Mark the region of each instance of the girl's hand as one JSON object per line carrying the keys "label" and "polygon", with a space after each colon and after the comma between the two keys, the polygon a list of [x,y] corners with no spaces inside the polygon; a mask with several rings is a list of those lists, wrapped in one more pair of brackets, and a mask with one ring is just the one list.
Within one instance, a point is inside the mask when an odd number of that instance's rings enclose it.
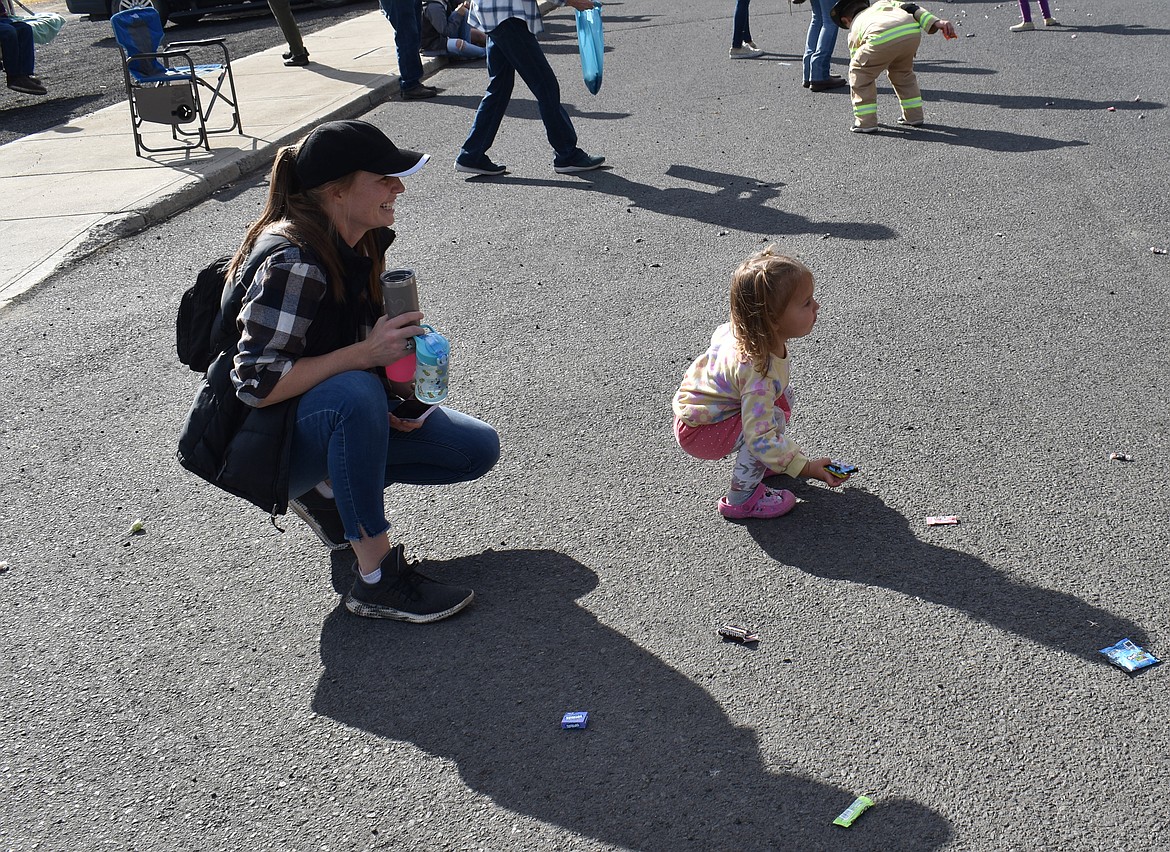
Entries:
{"label": "girl's hand", "polygon": [[828,458],[822,458],[818,459],[810,459],[801,472],[801,476],[819,480],[832,487],[838,487],[846,482],[849,477],[839,477],[828,471],[825,467],[832,461]]}
{"label": "girl's hand", "polygon": [[403,313],[394,317],[380,317],[363,343],[366,348],[367,359],[371,367],[385,366],[394,362],[409,354],[406,345],[410,338],[423,334],[424,330],[418,324],[424,316],[421,311]]}
{"label": "girl's hand", "polygon": [[565,5],[568,5],[577,10],[582,11],[588,11],[594,8],[594,4],[593,0],[565,0]]}

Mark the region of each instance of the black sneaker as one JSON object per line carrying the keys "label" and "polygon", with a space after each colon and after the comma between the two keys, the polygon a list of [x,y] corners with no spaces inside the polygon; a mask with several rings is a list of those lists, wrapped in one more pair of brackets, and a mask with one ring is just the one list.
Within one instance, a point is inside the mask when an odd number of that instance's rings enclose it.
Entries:
{"label": "black sneaker", "polygon": [[454,165],[455,171],[476,175],[495,176],[504,175],[507,171],[506,166],[492,162],[486,155],[473,159],[461,154],[457,158]]}
{"label": "black sneaker", "polygon": [[314,488],[297,498],[289,500],[289,508],[307,524],[330,550],[343,550],[351,546],[344,533],[344,526],[334,500],[323,496]]}
{"label": "black sneaker", "polygon": [[350,612],[363,617],[392,619],[418,623],[434,622],[449,617],[467,606],[474,599],[474,592],[470,589],[439,583],[417,572],[405,559],[403,546],[399,543],[381,561],[382,576],[376,584],[367,583],[359,576],[355,578],[352,589],[345,599],[345,605]]}
{"label": "black sneaker", "polygon": [[401,90],[401,98],[404,100],[419,100],[433,98],[439,94],[440,90],[436,87],[428,86],[420,83],[410,88]]}
{"label": "black sneaker", "polygon": [[601,156],[592,156],[580,150],[571,160],[559,165],[554,162],[554,172],[563,174],[583,172],[598,169],[605,163],[605,157]]}

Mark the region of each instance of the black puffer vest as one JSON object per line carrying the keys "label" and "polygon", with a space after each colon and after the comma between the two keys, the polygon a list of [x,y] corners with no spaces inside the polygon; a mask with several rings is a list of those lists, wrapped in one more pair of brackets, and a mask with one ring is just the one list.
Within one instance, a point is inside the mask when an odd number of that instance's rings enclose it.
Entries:
{"label": "black puffer vest", "polygon": [[[177,454],[180,465],[223,490],[250,501],[273,516],[287,512],[290,455],[293,431],[299,397],[257,409],[238,399],[230,375],[236,350],[234,346],[215,357],[195,397],[180,436]],[[304,356],[322,355],[354,343],[363,320],[371,324],[378,310],[368,302],[367,289],[372,261],[339,242],[338,247],[342,262],[346,303],[338,304],[330,288],[308,330]],[[291,250],[286,240],[273,252],[273,243],[260,239],[240,274],[246,285],[266,256]],[[299,253],[304,262],[325,267],[311,251],[303,248]],[[383,241],[388,247],[394,232],[387,229]]]}

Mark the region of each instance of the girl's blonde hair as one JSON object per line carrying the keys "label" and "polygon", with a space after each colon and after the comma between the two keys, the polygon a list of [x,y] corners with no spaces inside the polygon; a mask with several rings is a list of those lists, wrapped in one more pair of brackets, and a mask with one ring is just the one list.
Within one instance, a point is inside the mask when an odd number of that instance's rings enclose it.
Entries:
{"label": "girl's blonde hair", "polygon": [[792,257],[776,253],[772,245],[742,262],[732,276],[730,291],[730,308],[732,329],[737,340],[741,357],[751,359],[754,367],[762,376],[766,373],[770,356],[777,343],[775,326],[799,284],[811,277],[811,272],[803,263]]}

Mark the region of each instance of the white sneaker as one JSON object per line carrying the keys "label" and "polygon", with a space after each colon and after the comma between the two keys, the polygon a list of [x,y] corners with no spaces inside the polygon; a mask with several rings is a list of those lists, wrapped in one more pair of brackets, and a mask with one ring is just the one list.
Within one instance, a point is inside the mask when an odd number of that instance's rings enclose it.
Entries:
{"label": "white sneaker", "polygon": [[1019,23],[1008,28],[1010,31],[1015,32],[1031,31],[1035,29],[1034,24],[1029,21],[1022,21]]}
{"label": "white sneaker", "polygon": [[742,47],[730,47],[729,54],[730,59],[750,59],[758,57],[763,52],[749,46],[745,43]]}
{"label": "white sneaker", "polygon": [[747,41],[743,44],[751,49],[751,50],[756,51],[763,52],[753,41]]}

